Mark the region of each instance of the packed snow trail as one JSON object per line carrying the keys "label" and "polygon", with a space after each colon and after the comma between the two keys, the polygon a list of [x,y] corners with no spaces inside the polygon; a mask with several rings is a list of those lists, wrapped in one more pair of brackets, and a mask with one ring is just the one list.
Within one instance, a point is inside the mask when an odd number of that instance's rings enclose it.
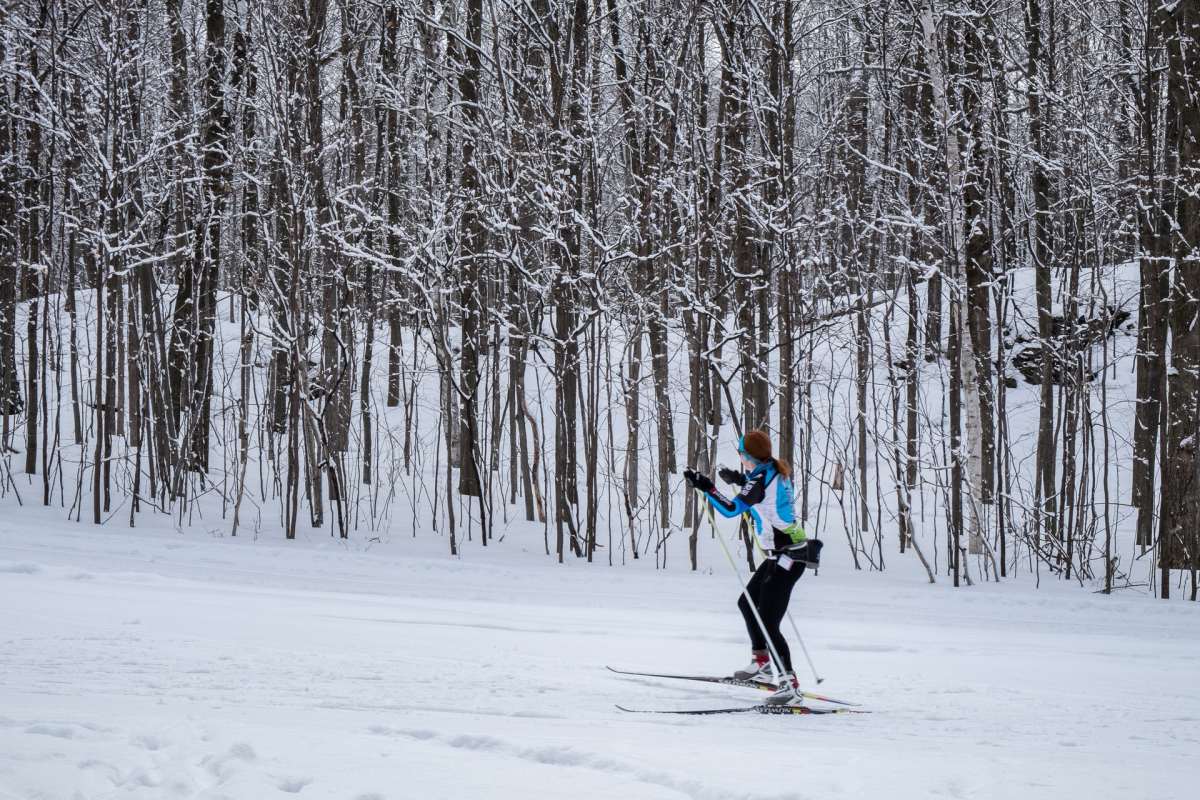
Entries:
{"label": "packed snow trail", "polygon": [[1067,585],[982,585],[958,591],[901,573],[855,574],[833,563],[798,584],[792,607],[827,680],[822,691],[859,700],[873,713],[786,719],[754,713],[714,716],[630,715],[614,707],[700,709],[749,705],[758,694],[743,688],[626,678],[608,672],[607,662],[678,672],[721,672],[742,662],[747,646],[728,575],[550,563],[517,536],[450,560],[435,535],[368,545],[322,538],[290,543],[75,524],[59,520],[57,510],[23,509],[0,521],[0,792],[3,799],[219,798],[585,798],[1135,798],[1191,796],[1200,778],[1200,694],[1194,688],[1200,656],[1200,614],[1193,604],[1153,602],[1142,595],[1105,597]]}

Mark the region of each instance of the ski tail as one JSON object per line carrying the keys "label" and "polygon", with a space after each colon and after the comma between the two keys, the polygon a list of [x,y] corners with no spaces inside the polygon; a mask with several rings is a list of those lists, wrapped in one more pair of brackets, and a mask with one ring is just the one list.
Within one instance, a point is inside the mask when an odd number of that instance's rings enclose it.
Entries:
{"label": "ski tail", "polygon": [[837,705],[849,707],[858,707],[862,705],[861,703],[853,702],[834,698],[806,691],[801,691],[800,694],[806,699],[814,700]]}
{"label": "ski tail", "polygon": [[619,705],[615,705],[618,710],[629,713],[650,714],[693,715],[712,715],[742,713],[753,713],[757,707],[753,706],[730,708],[696,709],[687,710],[683,709],[670,710],[629,708]]}
{"label": "ski tail", "polygon": [[605,668],[616,674],[628,676],[709,683],[758,689],[765,691],[773,691],[777,688],[776,684],[766,681],[748,680],[740,679],[729,676],[683,675],[679,674],[657,673],[622,670],[609,666]]}

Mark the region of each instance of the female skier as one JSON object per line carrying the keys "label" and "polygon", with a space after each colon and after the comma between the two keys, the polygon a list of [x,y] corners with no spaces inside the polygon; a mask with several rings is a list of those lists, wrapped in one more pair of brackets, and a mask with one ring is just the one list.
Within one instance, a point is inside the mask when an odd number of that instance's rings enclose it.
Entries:
{"label": "female skier", "polygon": [[742,438],[738,447],[743,471],[722,468],[718,473],[725,482],[741,487],[738,494],[730,499],[716,489],[712,480],[689,469],[684,472],[685,479],[704,494],[709,503],[726,518],[733,518],[747,512],[753,520],[757,543],[765,557],[739,597],[738,604],[751,640],[753,660],[747,667],[734,673],[735,678],[770,681],[772,677],[767,641],[746,598],[752,600],[776,654],[781,661],[778,688],[765,702],[771,705],[785,705],[801,702],[802,696],[792,666],[789,648],[780,631],[793,587],[805,570],[806,563],[816,564],[820,547],[817,541],[808,542],[795,518],[789,466],[772,457],[770,439],[764,431],[752,430]]}

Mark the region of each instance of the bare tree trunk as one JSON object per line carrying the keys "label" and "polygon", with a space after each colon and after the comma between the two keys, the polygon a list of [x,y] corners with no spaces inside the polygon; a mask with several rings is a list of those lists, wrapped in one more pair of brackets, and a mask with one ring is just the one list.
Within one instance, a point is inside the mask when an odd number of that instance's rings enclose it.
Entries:
{"label": "bare tree trunk", "polygon": [[[27,255],[25,267],[26,286],[23,294],[28,303],[26,345],[26,435],[24,472],[35,475],[37,469],[38,439],[40,416],[38,372],[41,358],[38,346],[39,299],[38,275],[43,270],[48,270],[48,265],[43,263],[42,202],[42,125],[39,119],[43,116],[40,92],[31,91],[24,103],[24,113],[30,121],[27,125],[27,174],[24,189],[26,207],[24,213],[25,242]],[[28,66],[30,76],[35,76],[40,72],[38,50],[49,11],[48,6],[43,6],[38,24],[29,47]]]}
{"label": "bare tree trunk", "polygon": [[1171,220],[1171,243],[1176,262],[1171,299],[1171,366],[1168,372],[1168,409],[1165,432],[1166,444],[1162,485],[1162,532],[1159,543],[1160,589],[1162,598],[1169,597],[1170,569],[1195,569],[1200,538],[1200,486],[1197,482],[1198,422],[1200,418],[1200,281],[1200,198],[1195,190],[1200,183],[1200,109],[1195,101],[1200,65],[1200,9],[1188,2],[1160,6],[1155,23],[1160,26],[1167,55],[1166,101],[1172,113],[1168,113],[1168,144],[1176,147],[1174,202],[1163,209]]}
{"label": "bare tree trunk", "polygon": [[[575,511],[578,506],[577,473],[577,402],[579,382],[579,357],[576,327],[577,292],[575,285],[581,254],[580,232],[577,225],[561,223],[563,244],[558,274],[553,287],[556,392],[555,399],[555,517],[559,560],[562,561],[564,535],[569,531],[571,551],[577,556],[583,555],[574,520]],[[564,108],[564,102],[569,103],[568,110],[571,148],[559,155],[568,164],[568,188],[561,202],[561,219],[581,218],[584,187],[582,140],[583,136],[582,97],[588,70],[588,8],[586,0],[575,0],[572,13],[568,52],[572,55],[570,71],[571,81],[568,98],[564,100],[562,86],[552,101],[555,108]]]}
{"label": "bare tree trunk", "polygon": [[987,525],[984,505],[991,505],[994,496],[995,418],[991,371],[992,361],[990,303],[990,287],[992,283],[992,238],[987,209],[987,155],[985,150],[986,118],[983,107],[985,84],[984,62],[986,57],[981,39],[987,31],[973,24],[962,31],[964,71],[961,93],[966,129],[962,186],[964,223],[963,234],[965,290],[962,307],[970,342],[964,365],[963,383],[971,382],[966,393],[969,401],[967,439],[971,449],[969,478],[972,488],[970,553],[977,555],[985,554],[984,534]]}
{"label": "bare tree trunk", "polygon": [[[483,133],[479,103],[479,85],[481,65],[482,19],[482,0],[468,0],[466,11],[465,57],[458,78],[459,93],[462,99],[463,129],[460,182],[464,252],[459,256],[463,271],[459,287],[462,321],[460,425],[459,492],[464,495],[482,497],[479,466],[477,462],[479,422],[476,403],[480,382],[479,359],[479,342],[484,330],[480,264],[486,245],[486,236],[478,210],[480,183],[476,141]],[[481,538],[486,545],[486,532]]]}
{"label": "bare tree trunk", "polygon": [[[982,459],[976,459],[980,444],[978,387],[966,312],[966,298],[958,283],[961,278],[962,260],[958,236],[966,230],[961,204],[954,202],[950,231],[949,260],[952,266],[951,277],[956,290],[951,296],[950,374],[951,459],[951,514],[952,568],[956,588],[962,576],[969,582],[969,573],[961,569],[961,536],[963,528],[963,466],[960,393],[966,393],[967,441],[973,448],[966,473],[972,477],[967,485],[970,492],[968,512],[972,515],[971,535],[977,535],[979,528],[979,469]],[[926,2],[920,13],[920,23],[923,30],[923,44],[945,149],[947,184],[952,197],[961,195],[964,185],[963,167],[957,134],[950,124],[951,117],[944,66],[938,47],[937,30],[930,1]]]}
{"label": "bare tree trunk", "polygon": [[[9,448],[11,426],[10,417],[19,414],[23,407],[20,389],[20,380],[15,355],[15,343],[19,252],[15,226],[8,221],[16,220],[17,206],[16,190],[19,185],[17,166],[19,162],[16,149],[18,145],[13,128],[17,117],[12,106],[12,89],[9,79],[9,73],[6,69],[0,76],[0,219],[5,221],[0,227],[0,412],[3,416],[3,430],[0,436],[0,448]],[[0,36],[0,63],[7,63],[7,36]],[[7,21],[8,10],[6,6],[0,13],[0,20]]]}
{"label": "bare tree trunk", "polygon": [[1043,61],[1041,0],[1025,0],[1025,27],[1028,56],[1026,69],[1027,103],[1030,143],[1034,153],[1031,166],[1031,184],[1034,206],[1032,232],[1032,253],[1035,272],[1039,335],[1041,347],[1041,370],[1035,501],[1044,515],[1044,530],[1048,537],[1054,537],[1058,524],[1055,472],[1054,411],[1053,375],[1056,354],[1052,336],[1053,328],[1051,286],[1053,263],[1051,239],[1050,183],[1044,166],[1051,153],[1046,138],[1048,110],[1044,105],[1046,92]]}
{"label": "bare tree trunk", "polygon": [[1159,183],[1159,125],[1160,111],[1157,56],[1161,34],[1159,0],[1148,0],[1146,10],[1148,20],[1140,97],[1139,148],[1142,162],[1139,170],[1138,217],[1141,282],[1139,304],[1140,309],[1137,354],[1137,402],[1135,414],[1132,504],[1138,508],[1137,543],[1144,547],[1151,546],[1154,537],[1155,483],[1156,461],[1160,441],[1159,428],[1163,412],[1161,399],[1166,396],[1163,363],[1166,358],[1166,336],[1169,325],[1163,309],[1169,294],[1169,246],[1160,233],[1165,217]]}

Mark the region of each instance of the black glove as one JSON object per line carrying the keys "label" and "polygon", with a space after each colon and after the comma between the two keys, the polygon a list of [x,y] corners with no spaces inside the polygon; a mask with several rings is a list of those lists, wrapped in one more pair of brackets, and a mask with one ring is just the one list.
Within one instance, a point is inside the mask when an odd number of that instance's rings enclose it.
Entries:
{"label": "black glove", "polygon": [[707,494],[715,490],[715,486],[710,478],[706,476],[698,474],[694,470],[688,469],[683,472],[685,480],[695,488]]}
{"label": "black glove", "polygon": [[719,477],[728,484],[740,486],[744,486],[747,481],[745,474],[738,470],[722,467],[718,472]]}

